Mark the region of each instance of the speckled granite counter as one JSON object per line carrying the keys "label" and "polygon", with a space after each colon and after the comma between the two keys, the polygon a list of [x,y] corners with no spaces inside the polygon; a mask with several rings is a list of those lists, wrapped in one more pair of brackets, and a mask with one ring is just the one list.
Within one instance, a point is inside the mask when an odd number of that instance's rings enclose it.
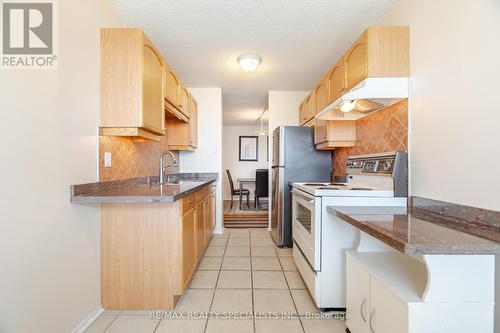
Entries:
{"label": "speckled granite counter", "polygon": [[129,179],[114,181],[100,182],[76,185],[71,185],[71,202],[81,204],[122,203],[140,203],[163,202],[173,202],[216,181],[218,177],[218,173],[183,173],[179,174],[171,175],[171,183],[160,185],[158,181],[158,177],[148,177]]}
{"label": "speckled granite counter", "polygon": [[432,254],[453,255],[464,254],[500,254],[500,230],[493,225],[486,225],[442,215],[417,208],[395,207],[328,207],[328,211],[357,228],[399,251],[405,254],[413,255]]}

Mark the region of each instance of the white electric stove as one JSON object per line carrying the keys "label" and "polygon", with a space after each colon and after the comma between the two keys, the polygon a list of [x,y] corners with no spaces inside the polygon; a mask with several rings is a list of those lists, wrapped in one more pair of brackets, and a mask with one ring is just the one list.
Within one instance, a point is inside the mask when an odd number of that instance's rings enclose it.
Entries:
{"label": "white electric stove", "polygon": [[347,183],[294,183],[292,191],[292,217],[294,247],[293,252],[295,264],[318,307],[324,309],[345,310],[345,251],[355,248],[358,241],[355,230],[351,226],[327,211],[328,206],[398,206],[405,207],[407,203],[408,184],[407,169],[407,154],[403,152],[390,152],[377,154],[350,156],[347,165]]}

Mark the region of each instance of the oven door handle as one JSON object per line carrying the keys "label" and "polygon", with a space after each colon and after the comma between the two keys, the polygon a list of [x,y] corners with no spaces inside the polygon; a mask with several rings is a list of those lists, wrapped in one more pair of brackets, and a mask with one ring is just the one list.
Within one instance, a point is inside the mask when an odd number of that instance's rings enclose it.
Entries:
{"label": "oven door handle", "polygon": [[314,203],[314,197],[312,198],[305,195],[294,189],[293,191],[292,189],[292,193],[295,195],[296,195],[301,198],[309,202],[310,203]]}

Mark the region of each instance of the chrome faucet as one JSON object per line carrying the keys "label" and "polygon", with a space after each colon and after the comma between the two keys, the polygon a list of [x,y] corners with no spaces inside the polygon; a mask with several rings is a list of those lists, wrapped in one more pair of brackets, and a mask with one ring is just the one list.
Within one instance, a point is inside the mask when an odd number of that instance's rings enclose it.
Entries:
{"label": "chrome faucet", "polygon": [[[165,169],[173,165],[174,167],[178,167],[178,162],[175,157],[173,153],[170,151],[165,151],[160,155],[159,170],[159,183],[164,185],[165,181]],[[170,155],[172,159],[173,164],[166,166],[164,166],[164,156],[166,155]],[[168,174],[167,176],[167,183],[168,181]]]}

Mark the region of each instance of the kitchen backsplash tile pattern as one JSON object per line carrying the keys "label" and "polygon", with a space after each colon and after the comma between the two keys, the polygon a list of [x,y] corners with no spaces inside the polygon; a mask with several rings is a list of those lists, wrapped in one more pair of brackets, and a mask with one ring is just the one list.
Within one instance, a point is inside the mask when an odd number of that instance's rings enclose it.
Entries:
{"label": "kitchen backsplash tile pattern", "polygon": [[[160,142],[134,142],[126,138],[100,136],[99,141],[99,181],[117,180],[155,175],[159,174],[159,157],[162,152],[168,150],[167,140],[167,136],[163,136]],[[104,167],[104,152],[111,152],[111,167]],[[178,168],[171,167],[166,171],[169,173],[175,173],[179,172]],[[179,158],[179,152],[174,152],[178,160]],[[167,165],[170,162],[166,161]]]}
{"label": "kitchen backsplash tile pattern", "polygon": [[408,101],[404,100],[400,102],[362,118],[356,122],[356,134],[357,138],[355,147],[345,148],[337,148],[333,153],[333,176],[341,176],[345,175],[347,160],[350,155],[354,155],[393,151],[398,150],[407,150],[408,146]]}

